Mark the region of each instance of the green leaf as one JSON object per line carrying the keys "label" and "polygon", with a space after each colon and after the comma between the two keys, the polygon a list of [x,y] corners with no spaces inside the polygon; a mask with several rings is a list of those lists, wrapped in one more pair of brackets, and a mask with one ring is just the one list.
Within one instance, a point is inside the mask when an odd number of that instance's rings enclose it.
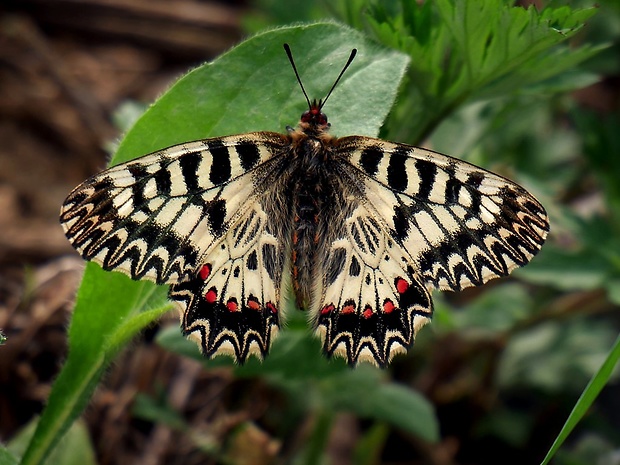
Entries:
{"label": "green leaf", "polygon": [[[620,242],[618,238],[620,218],[616,218],[613,208],[609,215],[604,216],[596,214],[586,217],[581,217],[573,213],[563,212],[563,220],[566,234],[572,234],[574,243],[571,247],[559,247],[551,243],[545,246],[539,256],[523,270],[519,270],[518,274],[534,282],[550,284],[560,289],[569,290],[590,290],[602,287],[613,289],[613,285],[620,275]],[[613,203],[609,202],[608,207],[612,207]],[[612,290],[611,297],[616,294]]]}
{"label": "green leaf", "polygon": [[239,45],[213,62],[195,69],[181,79],[148,110],[123,140],[113,160],[114,164],[172,145],[196,139],[257,131],[285,132],[285,126],[295,126],[307,105],[282,47],[283,42],[289,43],[309,98],[323,98],[333,83],[353,48],[357,48],[358,55],[324,108],[332,125],[332,132],[337,136],[358,135],[376,136],[394,101],[400,80],[404,74],[409,59],[400,53],[381,48],[357,32],[343,26],[320,24],[278,29],[257,36]]}
{"label": "green leaf", "polygon": [[453,321],[460,330],[469,330],[482,331],[491,334],[501,331],[506,331],[513,327],[516,323],[528,316],[532,307],[532,300],[531,296],[522,284],[508,282],[494,287],[483,293],[465,308],[454,314]]}
{"label": "green leaf", "polygon": [[[430,442],[439,442],[439,427],[432,404],[420,394],[412,389],[404,386],[392,383],[385,383],[378,386],[377,390],[365,393],[370,399],[359,404],[353,411],[358,412],[363,416],[363,410],[366,410],[368,416],[375,419],[385,421]],[[365,405],[361,412],[357,409]]]}
{"label": "green leaf", "polygon": [[[85,423],[81,421],[76,421],[69,429],[67,433],[59,442],[62,447],[58,447],[49,455],[48,462],[52,464],[73,465],[95,465],[96,463],[94,450],[89,436],[89,432]],[[35,432],[37,424],[37,420],[35,419],[25,426],[10,442],[8,448],[11,452],[21,456]],[[0,458],[0,464],[4,463]]]}
{"label": "green leaf", "polygon": [[382,381],[377,369],[365,366],[328,379],[321,387],[321,399],[333,409],[353,412],[360,417],[383,421],[416,435],[428,441],[435,442],[439,440],[439,426],[432,406],[429,401],[416,391],[405,386],[393,383],[387,383]]}
{"label": "green leaf", "polygon": [[547,465],[571,432],[592,405],[600,392],[604,388],[611,376],[615,367],[620,359],[620,335],[616,340],[610,352],[598,371],[587,385],[558,435],[547,454],[540,465]]}
{"label": "green leaf", "polygon": [[381,455],[381,451],[388,437],[390,431],[386,424],[382,423],[377,423],[364,432],[360,439],[357,440],[354,451],[352,462],[356,465],[371,465],[380,463]]}
{"label": "green leaf", "polygon": [[23,457],[22,464],[42,463],[52,448],[85,407],[106,367],[126,342],[146,325],[153,321],[170,308],[165,299],[165,289],[145,282],[137,283],[118,273],[107,273],[97,266],[89,263],[78,293],[76,304],[69,332],[69,356],[60,374],[54,383],[46,408],[38,424],[37,429]]}
{"label": "green leaf", "polygon": [[616,330],[604,321],[595,321],[583,317],[562,321],[546,321],[524,331],[519,332],[509,339],[508,343],[501,356],[501,362],[497,375],[499,385],[503,387],[515,387],[520,386],[530,388],[534,387],[552,393],[565,391],[578,392],[585,381],[595,373],[606,356],[606,352],[616,336]]}
{"label": "green leaf", "polygon": [[[379,41],[406,52],[411,57],[412,63],[408,73],[408,85],[390,120],[389,139],[417,143],[429,136],[440,122],[466,102],[510,95],[557,76],[600,51],[603,47],[586,46],[571,48],[559,45],[574,35],[595,12],[594,8],[575,10],[565,6],[557,8],[548,7],[538,12],[533,6],[526,9],[502,0],[475,1],[438,0],[431,2],[400,2],[400,11],[392,11],[394,4],[374,2],[367,15],[367,22],[372,32]],[[581,82],[592,82],[584,78]]]}
{"label": "green leaf", "polygon": [[607,273],[607,266],[604,258],[585,250],[572,251],[560,248],[551,243],[546,244],[539,257],[532,261],[525,270],[519,272],[518,275],[526,275],[529,281],[539,284],[547,284],[563,290],[571,291],[578,290],[589,290],[601,287],[605,281]]}
{"label": "green leaf", "polygon": [[[286,125],[294,125],[307,106],[282,48],[284,41],[290,44],[307,91],[318,98],[324,97],[354,47],[358,49],[358,57],[325,107],[335,132],[341,135],[355,134],[376,135],[392,104],[408,60],[400,53],[383,49],[349,28],[333,24],[317,24],[277,29],[251,38],[214,61],[195,69],[182,78],[152,106],[143,115],[126,135],[113,159],[116,164],[174,144],[208,137],[261,130],[284,131]],[[69,357],[51,392],[47,407],[23,458],[23,464],[41,464],[62,435],[85,407],[102,374],[115,355],[134,335],[170,308],[166,301],[166,288],[147,282],[134,282],[119,273],[108,273],[89,263],[80,289],[69,332]]]}
{"label": "green leaf", "polygon": [[18,461],[17,457],[4,447],[0,446],[0,465],[17,465]]}

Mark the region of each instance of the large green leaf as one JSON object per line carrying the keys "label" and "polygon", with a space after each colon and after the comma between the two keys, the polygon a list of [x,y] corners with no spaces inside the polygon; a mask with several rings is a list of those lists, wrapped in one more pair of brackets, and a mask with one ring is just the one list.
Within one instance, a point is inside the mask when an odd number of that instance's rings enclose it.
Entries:
{"label": "large green leaf", "polygon": [[408,62],[405,55],[381,48],[353,30],[334,24],[315,24],[313,25],[278,29],[257,36],[241,44],[211,63],[191,71],[153,105],[125,137],[112,163],[118,163],[167,146],[192,140],[255,131],[285,131],[286,126],[294,126],[307,106],[282,46],[285,41],[290,45],[305,87],[311,99],[324,98],[354,47],[359,53],[324,109],[332,125],[332,132],[339,136],[354,134],[376,136],[395,99],[396,92]]}
{"label": "large green leaf", "polygon": [[432,404],[418,392],[408,387],[394,383],[381,382],[376,370],[368,367],[354,371],[349,371],[337,377],[335,376],[325,381],[321,388],[322,397],[329,408],[336,410],[350,411],[363,418],[371,418],[376,420],[383,421],[400,428],[428,441],[437,442],[439,437],[439,427]]}

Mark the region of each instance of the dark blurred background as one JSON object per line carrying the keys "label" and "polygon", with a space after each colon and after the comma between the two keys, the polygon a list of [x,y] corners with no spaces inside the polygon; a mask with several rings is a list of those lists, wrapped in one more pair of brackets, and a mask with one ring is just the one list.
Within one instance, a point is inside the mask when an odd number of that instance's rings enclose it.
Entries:
{"label": "dark blurred background", "polygon": [[[0,327],[11,342],[0,350],[0,441],[8,441],[43,409],[52,382],[66,356],[66,328],[84,264],[66,240],[58,223],[59,206],[73,187],[103,167],[128,121],[186,71],[216,56],[262,26],[323,17],[328,13],[303,3],[285,8],[275,2],[164,0],[14,0],[0,4]],[[227,369],[204,371],[199,363],[168,353],[152,342],[157,326],[144,333],[113,365],[83,416],[99,464],[124,464],[275,463],[275,457],[294,457],[295,438],[284,441],[270,430],[267,413],[282,406],[281,395],[260,380],[238,380]],[[491,457],[496,446],[502,451],[519,450],[517,457],[506,457],[506,463],[530,463],[548,448],[588,378],[583,371],[564,379],[573,384],[564,392],[544,385],[544,366],[537,384],[500,392],[495,371],[497,360],[477,355],[497,353],[506,340],[480,338],[473,344],[456,336],[443,338],[425,362],[421,376],[410,382],[436,404],[442,427],[442,443],[433,446],[391,430],[377,464],[471,464],[504,462]],[[601,457],[589,449],[606,452],[606,464],[619,464],[620,448],[614,428],[620,428],[617,380],[605,389],[598,405],[603,415],[590,417],[568,446],[579,457]],[[568,96],[580,109],[607,119],[618,116],[620,71],[613,60],[596,64],[601,81]],[[582,292],[569,292],[553,300],[563,319],[586,308],[590,314],[612,314],[618,310],[602,288],[593,287]],[[183,413],[192,430],[184,430],[132,415],[132,405],[138,392],[165,399],[175,411]],[[366,424],[348,414],[339,415],[330,435],[329,454],[335,464],[354,463],[349,455]],[[559,201],[589,210],[600,208],[597,188],[585,189],[581,186]],[[609,31],[585,28],[580,40],[619,41],[620,13],[612,8],[609,13],[616,16]],[[487,415],[502,397],[504,410],[490,420]],[[402,372],[408,365],[396,363],[391,376],[408,379]],[[602,322],[589,320],[580,328],[585,334]],[[470,378],[470,364],[476,364],[480,378]],[[501,430],[502,444],[486,432]],[[241,425],[253,425],[241,434],[232,434]],[[600,356],[590,365],[596,367],[602,360]],[[165,317],[176,322],[176,314]]]}
{"label": "dark blurred background", "polygon": [[[0,213],[0,326],[9,339],[0,356],[0,440],[7,441],[43,409],[52,381],[66,355],[66,332],[74,297],[84,264],[66,240],[58,222],[59,207],[71,189],[92,174],[104,168],[114,143],[122,137],[123,115],[136,105],[149,104],[186,71],[220,54],[244,37],[240,19],[250,8],[245,2],[116,0],[58,1],[1,2],[0,9]],[[86,414],[99,463],[177,463],[167,455],[183,457],[185,463],[203,463],[190,459],[193,442],[187,443],[131,418],[129,406],[136,392],[169,384],[179,361],[153,344],[138,342],[111,371]],[[180,390],[205,378],[189,361],[184,363],[191,365],[189,378],[181,376]],[[224,414],[218,427],[225,430],[240,421],[232,412],[230,421]],[[211,382],[201,395],[213,395],[219,384]],[[189,391],[179,402],[185,406]]]}

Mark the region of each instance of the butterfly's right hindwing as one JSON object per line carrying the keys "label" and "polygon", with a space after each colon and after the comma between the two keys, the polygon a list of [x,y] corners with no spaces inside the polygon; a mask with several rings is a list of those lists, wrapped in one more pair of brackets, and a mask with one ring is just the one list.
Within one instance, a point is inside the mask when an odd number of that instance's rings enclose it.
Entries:
{"label": "butterfly's right hindwing", "polygon": [[412,346],[416,333],[432,316],[431,288],[458,290],[509,274],[515,268],[526,264],[541,248],[549,228],[547,216],[542,206],[523,188],[504,178],[459,160],[423,149],[359,136],[352,136],[336,140],[335,148],[339,185],[348,192],[345,197],[353,208],[343,222],[327,209],[331,234],[323,280],[321,299],[315,309],[318,313],[315,323],[327,355],[343,356],[352,366],[364,360],[384,367],[396,353],[404,352]]}
{"label": "butterfly's right hindwing", "polygon": [[282,151],[286,138],[276,133],[251,133],[243,135],[209,139],[177,145],[111,168],[92,177],[79,186],[68,196],[61,210],[61,223],[69,240],[84,258],[100,264],[105,270],[120,271],[135,279],[147,279],[160,283],[175,283],[191,278],[202,265],[201,257],[237,220],[252,203],[248,201],[256,194],[251,172],[260,166],[264,172]]}
{"label": "butterfly's right hindwing", "polygon": [[395,354],[406,352],[413,345],[415,335],[420,328],[430,321],[433,309],[431,297],[420,276],[409,264],[401,247],[393,241],[389,234],[367,206],[359,204],[351,213],[340,230],[342,235],[330,245],[322,286],[323,291],[315,327],[323,342],[323,350],[329,356],[342,356],[351,366],[363,361],[386,367]]}

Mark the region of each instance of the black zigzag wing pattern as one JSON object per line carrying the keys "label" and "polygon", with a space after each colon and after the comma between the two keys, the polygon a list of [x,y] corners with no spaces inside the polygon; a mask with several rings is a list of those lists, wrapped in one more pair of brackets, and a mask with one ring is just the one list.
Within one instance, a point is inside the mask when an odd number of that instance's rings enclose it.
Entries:
{"label": "black zigzag wing pattern", "polygon": [[61,222],[68,238],[84,258],[97,262],[105,269],[123,272],[132,278],[172,284],[169,295],[180,313],[183,333],[197,342],[206,355],[229,354],[242,363],[251,354],[264,358],[279,328],[280,284],[284,259],[284,243],[270,232],[266,215],[261,206],[261,199],[265,194],[263,179],[280,169],[287,140],[283,135],[268,133],[253,133],[181,144],[109,169],[87,180],[69,195],[61,211]]}

